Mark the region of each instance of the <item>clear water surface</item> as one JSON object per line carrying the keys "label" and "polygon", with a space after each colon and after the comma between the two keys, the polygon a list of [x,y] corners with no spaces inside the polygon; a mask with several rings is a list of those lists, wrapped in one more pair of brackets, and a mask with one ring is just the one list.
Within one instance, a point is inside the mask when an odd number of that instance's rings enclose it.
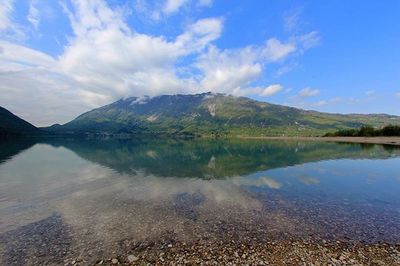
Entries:
{"label": "clear water surface", "polygon": [[25,256],[66,256],[70,253],[95,255],[111,252],[121,247],[125,241],[163,241],[168,238],[188,242],[201,238],[217,240],[228,237],[233,239],[251,238],[255,241],[263,241],[267,239],[310,238],[331,240],[346,239],[352,241],[400,243],[400,149],[392,146],[291,141],[241,140],[158,140],[90,139],[24,139],[0,142],[0,255],[4,263],[8,259],[18,257],[23,262]]}

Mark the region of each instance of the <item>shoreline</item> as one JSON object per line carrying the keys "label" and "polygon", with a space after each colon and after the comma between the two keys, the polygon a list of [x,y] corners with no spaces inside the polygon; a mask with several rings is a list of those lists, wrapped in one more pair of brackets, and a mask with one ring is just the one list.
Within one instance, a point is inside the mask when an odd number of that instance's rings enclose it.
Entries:
{"label": "shoreline", "polygon": [[233,241],[223,242],[200,240],[193,243],[172,242],[158,243],[141,243],[132,248],[123,248],[117,251],[111,256],[98,257],[96,260],[77,257],[72,257],[64,260],[68,266],[92,264],[115,265],[181,265],[185,264],[192,265],[355,265],[398,265],[400,261],[400,246],[383,243],[373,244],[365,244],[343,241],[319,243],[309,240],[298,240],[267,241],[263,244],[245,243]]}
{"label": "shoreline", "polygon": [[282,140],[287,140],[310,141],[321,141],[332,142],[351,143],[374,144],[389,145],[393,145],[400,146],[400,137],[266,137],[268,136],[262,137],[242,136],[238,136],[238,138],[243,139],[249,139]]}

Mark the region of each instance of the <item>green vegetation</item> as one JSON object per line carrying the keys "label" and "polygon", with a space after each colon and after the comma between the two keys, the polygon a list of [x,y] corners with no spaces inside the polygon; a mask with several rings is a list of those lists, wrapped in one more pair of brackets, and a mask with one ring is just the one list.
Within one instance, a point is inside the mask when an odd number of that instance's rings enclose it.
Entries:
{"label": "green vegetation", "polygon": [[381,127],[388,124],[395,124],[400,125],[400,117],[381,114],[373,115],[351,115],[331,114],[305,110],[262,102],[243,97],[235,97],[222,94],[205,93],[192,95],[166,95],[154,97],[145,97],[141,98],[133,97],[121,100],[85,113],[65,125],[57,125],[44,129],[54,133],[111,135],[118,134],[164,135],[169,136],[174,135],[194,137],[198,136],[209,137],[265,136],[320,136],[326,134],[326,132],[347,129],[355,129],[365,125],[371,125],[375,127]]}
{"label": "green vegetation", "polygon": [[359,129],[354,129],[340,130],[334,133],[329,133],[325,134],[325,137],[336,137],[340,136],[349,137],[365,137],[392,136],[400,136],[400,126],[390,125],[384,127],[379,129],[375,129],[374,127],[370,126],[364,126]]}

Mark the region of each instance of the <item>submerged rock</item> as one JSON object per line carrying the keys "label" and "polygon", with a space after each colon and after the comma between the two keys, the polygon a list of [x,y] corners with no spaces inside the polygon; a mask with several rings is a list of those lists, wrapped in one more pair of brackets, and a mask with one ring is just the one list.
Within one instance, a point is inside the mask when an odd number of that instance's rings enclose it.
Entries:
{"label": "submerged rock", "polygon": [[135,262],[139,260],[139,258],[133,255],[129,255],[127,258],[129,263],[131,263]]}

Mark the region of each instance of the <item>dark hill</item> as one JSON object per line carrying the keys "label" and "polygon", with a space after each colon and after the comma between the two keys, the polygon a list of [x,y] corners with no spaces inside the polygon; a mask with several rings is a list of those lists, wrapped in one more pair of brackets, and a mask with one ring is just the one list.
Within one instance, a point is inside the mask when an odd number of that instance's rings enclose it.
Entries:
{"label": "dark hill", "polygon": [[36,134],[40,133],[40,130],[31,124],[15,115],[6,109],[2,107],[0,107],[0,136],[26,135]]}

